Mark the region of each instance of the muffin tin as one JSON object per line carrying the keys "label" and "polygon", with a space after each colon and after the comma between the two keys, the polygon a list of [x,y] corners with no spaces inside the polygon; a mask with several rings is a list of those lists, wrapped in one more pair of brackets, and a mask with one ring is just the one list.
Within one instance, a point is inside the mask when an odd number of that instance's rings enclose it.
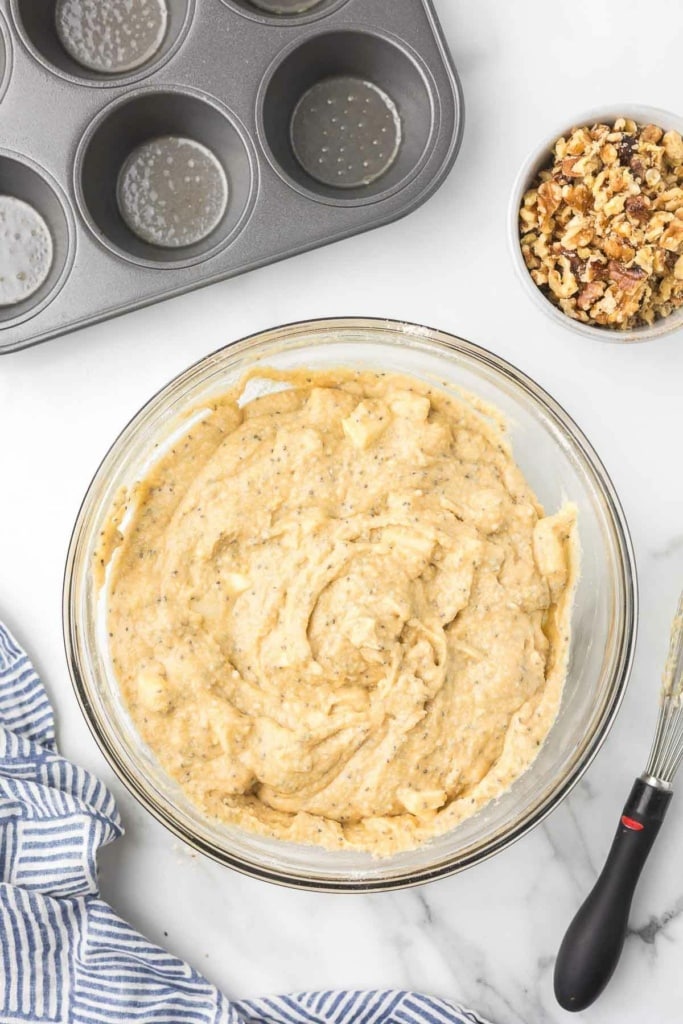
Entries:
{"label": "muffin tin", "polygon": [[[54,248],[51,270],[39,288],[21,302],[0,307],[0,351],[10,351],[391,221],[415,208],[439,187],[457,154],[463,129],[463,107],[458,81],[430,0],[134,0],[125,7],[150,22],[142,53],[129,46],[131,36],[110,23],[84,36],[72,13],[105,6],[89,0],[0,0],[0,192],[31,204],[49,226]],[[164,32],[158,31],[157,12],[163,9]]]}

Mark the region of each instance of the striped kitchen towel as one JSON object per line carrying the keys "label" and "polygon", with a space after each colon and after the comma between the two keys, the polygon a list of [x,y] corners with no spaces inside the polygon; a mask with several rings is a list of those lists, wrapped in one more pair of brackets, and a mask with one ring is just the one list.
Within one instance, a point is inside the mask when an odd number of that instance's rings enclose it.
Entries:
{"label": "striped kitchen towel", "polygon": [[61,1024],[300,1024],[487,1024],[482,1019],[446,1000],[400,991],[348,992],[317,992],[239,1002],[229,1000],[190,966],[142,937],[121,920],[99,896],[97,878],[97,850],[122,835],[123,829],[113,796],[98,778],[61,757],[56,749],[53,713],[45,690],[25,652],[0,622],[0,1024],[54,1022]]}

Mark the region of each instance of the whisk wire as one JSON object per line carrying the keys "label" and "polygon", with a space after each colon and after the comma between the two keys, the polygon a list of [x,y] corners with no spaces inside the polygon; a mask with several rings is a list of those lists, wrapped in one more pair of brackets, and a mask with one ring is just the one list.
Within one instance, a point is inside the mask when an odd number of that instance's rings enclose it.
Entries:
{"label": "whisk wire", "polygon": [[645,774],[666,783],[671,783],[683,759],[683,592],[680,597],[672,628],[669,652],[664,671],[660,710],[655,734]]}

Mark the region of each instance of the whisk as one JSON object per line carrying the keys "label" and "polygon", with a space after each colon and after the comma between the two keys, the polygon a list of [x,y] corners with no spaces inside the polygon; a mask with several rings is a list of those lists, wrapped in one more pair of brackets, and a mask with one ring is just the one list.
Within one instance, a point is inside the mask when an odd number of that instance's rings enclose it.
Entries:
{"label": "whisk", "polygon": [[623,810],[619,825],[604,867],[593,889],[574,918],[562,942],[556,962],[554,977],[555,996],[565,1010],[579,1011],[587,1007],[599,996],[615,970],[624,944],[632,898],[643,867],[661,826],[673,794],[672,783],[683,757],[683,599],[682,592],[672,627],[669,653],[664,672],[660,711],[655,735],[646,770],[636,781]]}

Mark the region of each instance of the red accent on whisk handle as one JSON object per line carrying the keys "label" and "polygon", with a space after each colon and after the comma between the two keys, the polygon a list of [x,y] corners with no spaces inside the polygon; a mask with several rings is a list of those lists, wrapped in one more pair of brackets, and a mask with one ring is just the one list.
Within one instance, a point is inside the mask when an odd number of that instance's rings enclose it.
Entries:
{"label": "red accent on whisk handle", "polygon": [[624,944],[632,898],[643,867],[662,823],[672,795],[671,791],[661,789],[639,778],[635,783],[623,811],[622,817],[604,867],[593,889],[575,916],[562,942],[555,965],[554,984],[556,998],[563,1008],[570,1011],[582,1011],[599,996],[615,970]]}

